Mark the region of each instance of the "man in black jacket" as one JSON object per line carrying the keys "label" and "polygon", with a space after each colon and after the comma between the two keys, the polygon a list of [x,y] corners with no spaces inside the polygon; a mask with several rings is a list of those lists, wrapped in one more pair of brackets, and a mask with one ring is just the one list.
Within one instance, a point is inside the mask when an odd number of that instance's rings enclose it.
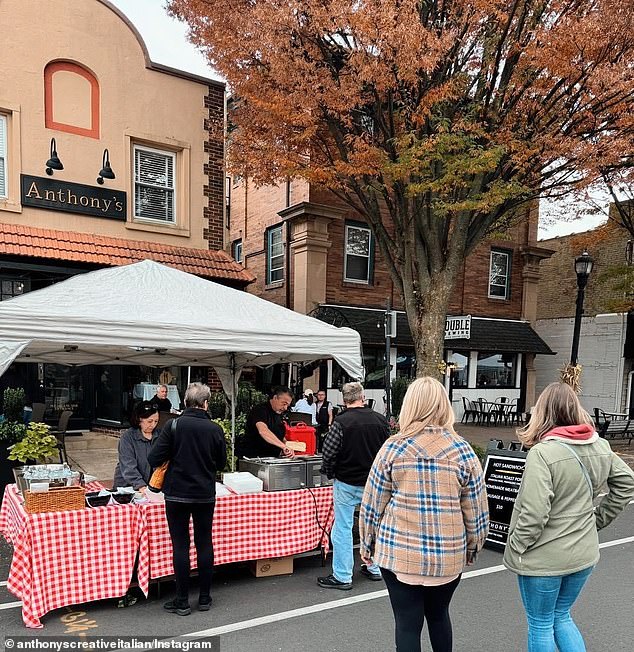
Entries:
{"label": "man in black jacket", "polygon": [[176,584],[176,598],[163,605],[167,611],[183,616],[191,614],[189,602],[189,550],[190,546],[189,529],[190,515],[193,520],[195,545],[197,554],[200,591],[198,609],[205,612],[212,606],[210,593],[213,563],[212,524],[215,502],[216,473],[223,470],[226,464],[226,446],[223,430],[210,420],[207,411],[211,393],[208,386],[198,383],[191,383],[187,389],[184,400],[186,409],[177,420],[168,422],[148,455],[149,464],[155,468],[168,461],[169,465],[163,483],[166,515],[173,547],[173,561]]}
{"label": "man in black jacket", "polygon": [[[331,536],[333,547],[333,571],[331,575],[317,578],[320,587],[347,590],[352,589],[352,577],[354,562],[352,532],[355,507],[360,504],[365,486],[374,458],[390,434],[389,425],[385,417],[365,406],[364,390],[359,382],[344,384],[342,392],[346,410],[336,417],[324,441],[322,473],[334,479],[333,494],[335,518]],[[381,576],[377,565],[367,566],[363,565],[360,572],[371,580],[381,581]]]}

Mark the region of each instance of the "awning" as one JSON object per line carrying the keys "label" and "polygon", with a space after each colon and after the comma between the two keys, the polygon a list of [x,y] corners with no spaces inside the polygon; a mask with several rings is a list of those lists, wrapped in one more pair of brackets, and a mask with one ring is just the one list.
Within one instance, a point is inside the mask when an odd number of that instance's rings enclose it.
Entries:
{"label": "awning", "polygon": [[[445,348],[453,350],[474,350],[486,352],[505,352],[555,355],[527,321],[476,317],[472,317],[470,339],[457,339],[445,340]],[[339,326],[347,326],[359,332],[363,345],[385,345],[384,326],[385,311],[358,307],[347,307],[325,304],[312,313],[315,317]],[[397,336],[391,340],[394,347],[413,347],[413,341],[406,316],[403,311],[396,311],[397,315]]]}

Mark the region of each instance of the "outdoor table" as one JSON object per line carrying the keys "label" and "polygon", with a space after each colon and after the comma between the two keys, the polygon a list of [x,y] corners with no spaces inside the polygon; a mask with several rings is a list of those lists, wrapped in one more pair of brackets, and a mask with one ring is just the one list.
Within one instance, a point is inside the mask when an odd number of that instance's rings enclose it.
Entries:
{"label": "outdoor table", "polygon": [[[334,518],[332,486],[318,488],[222,496],[216,499],[212,535],[214,547],[214,564],[218,565],[265,558],[283,557],[315,549],[319,546],[328,549],[328,537]],[[150,578],[155,579],[173,575],[172,549],[163,502],[138,505],[142,513],[147,531],[147,544],[149,551]],[[192,569],[197,567],[196,554],[193,542],[193,530],[190,523],[190,563]],[[325,532],[318,526],[316,515]]]}
{"label": "outdoor table", "polygon": [[40,618],[50,611],[66,606],[125,595],[130,585],[138,553],[137,577],[140,588],[147,595],[149,582],[146,534],[141,513],[134,505],[110,505],[106,507],[32,514],[25,512],[22,495],[14,484],[6,487],[0,513],[0,531],[14,548],[7,586],[8,590],[22,600],[22,619],[27,628],[42,628]]}
{"label": "outdoor table", "polygon": [[[149,580],[173,575],[172,548],[163,503],[130,504],[35,514],[25,512],[22,496],[15,485],[8,485],[0,509],[0,532],[14,548],[7,589],[23,601],[22,616],[26,627],[41,628],[40,618],[50,611],[66,606],[125,595],[130,584],[138,553],[137,579],[140,587],[147,596]],[[213,528],[215,564],[288,556],[320,547],[328,549],[328,535],[334,519],[332,486],[309,489],[217,497]],[[197,566],[192,534],[191,567]],[[86,489],[100,489],[99,484]]]}
{"label": "outdoor table", "polygon": [[501,421],[504,416],[505,410],[511,404],[504,402],[480,401],[482,409],[482,416],[488,426],[491,424],[491,419],[493,418],[495,424],[499,420]]}

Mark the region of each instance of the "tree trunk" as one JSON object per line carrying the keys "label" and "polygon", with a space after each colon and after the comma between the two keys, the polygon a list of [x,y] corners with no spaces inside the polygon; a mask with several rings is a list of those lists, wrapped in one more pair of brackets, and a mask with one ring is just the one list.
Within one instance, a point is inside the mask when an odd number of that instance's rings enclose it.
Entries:
{"label": "tree trunk", "polygon": [[444,373],[444,343],[445,321],[449,305],[450,298],[454,283],[452,274],[445,272],[432,276],[429,287],[413,310],[408,312],[408,318],[415,348],[417,377],[430,376],[442,381]]}

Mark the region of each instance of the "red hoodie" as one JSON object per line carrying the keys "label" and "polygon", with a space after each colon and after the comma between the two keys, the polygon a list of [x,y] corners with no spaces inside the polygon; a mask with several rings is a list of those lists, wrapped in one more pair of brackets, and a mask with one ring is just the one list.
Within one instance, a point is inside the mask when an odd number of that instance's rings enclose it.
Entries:
{"label": "red hoodie", "polygon": [[568,440],[574,443],[589,443],[592,441],[596,440],[595,428],[588,424],[581,424],[577,425],[556,427],[545,434],[541,439],[543,441],[552,438],[559,438]]}

